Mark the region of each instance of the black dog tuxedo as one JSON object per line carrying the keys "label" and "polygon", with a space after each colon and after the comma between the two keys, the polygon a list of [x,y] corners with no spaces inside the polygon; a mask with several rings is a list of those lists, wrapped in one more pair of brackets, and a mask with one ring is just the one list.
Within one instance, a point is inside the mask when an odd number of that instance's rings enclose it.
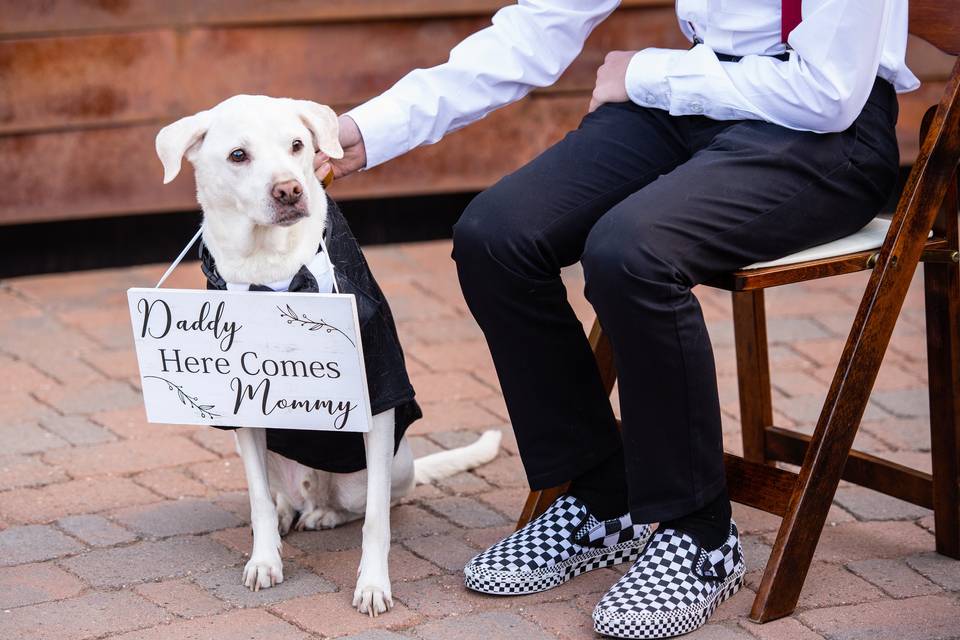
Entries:
{"label": "black dog tuxedo", "polygon": [[[395,408],[395,448],[399,443],[408,426],[422,415],[406,370],[404,358],[389,305],[368,266],[357,242],[337,205],[328,197],[327,221],[324,238],[340,293],[355,294],[371,409],[373,415]],[[347,473],[364,469],[366,465],[363,437],[360,433],[282,429],[267,429],[267,449],[310,467],[328,472]],[[218,272],[213,257],[201,242],[200,258],[208,289],[223,290],[229,286]],[[318,278],[305,264],[293,278],[286,291],[319,293]],[[270,287],[254,284],[249,286],[249,291],[271,291]],[[219,430],[237,428],[216,426]]]}

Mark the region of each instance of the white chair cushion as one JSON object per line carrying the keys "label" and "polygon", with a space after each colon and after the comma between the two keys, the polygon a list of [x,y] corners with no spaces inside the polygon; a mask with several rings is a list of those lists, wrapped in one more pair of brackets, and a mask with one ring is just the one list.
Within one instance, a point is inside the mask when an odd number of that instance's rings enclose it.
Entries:
{"label": "white chair cushion", "polygon": [[876,217],[860,230],[851,235],[832,242],[817,246],[774,260],[755,263],[743,268],[747,270],[788,265],[815,260],[845,255],[880,248],[891,224],[890,218]]}

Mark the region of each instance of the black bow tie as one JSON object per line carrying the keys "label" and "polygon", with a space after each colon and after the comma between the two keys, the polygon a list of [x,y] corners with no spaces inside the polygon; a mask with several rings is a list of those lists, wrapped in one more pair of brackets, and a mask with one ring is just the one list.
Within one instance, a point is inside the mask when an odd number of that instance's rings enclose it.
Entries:
{"label": "black bow tie", "polygon": [[[287,290],[289,292],[297,292],[318,293],[318,284],[316,279],[306,266],[302,266],[295,276],[293,277]],[[251,284],[248,291],[255,291],[260,292],[274,290],[264,285]]]}

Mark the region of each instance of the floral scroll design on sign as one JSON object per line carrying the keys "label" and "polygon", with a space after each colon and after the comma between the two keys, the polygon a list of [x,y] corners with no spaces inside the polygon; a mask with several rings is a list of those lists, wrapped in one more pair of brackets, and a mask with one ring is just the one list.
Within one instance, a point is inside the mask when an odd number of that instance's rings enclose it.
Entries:
{"label": "floral scroll design on sign", "polygon": [[287,304],[286,309],[276,306],[282,316],[289,325],[298,324],[310,331],[318,331],[322,330],[329,334],[335,332],[339,334],[349,341],[352,346],[357,347],[353,340],[339,328],[326,322],[322,319],[316,320],[311,319],[305,314],[296,312]]}
{"label": "floral scroll design on sign", "polygon": [[189,395],[182,387],[165,378],[157,376],[149,376],[144,376],[145,379],[150,378],[159,380],[165,383],[170,391],[175,391],[181,403],[192,408],[198,412],[201,418],[206,418],[213,419],[221,415],[210,411],[216,406],[212,404],[200,404],[198,397]]}

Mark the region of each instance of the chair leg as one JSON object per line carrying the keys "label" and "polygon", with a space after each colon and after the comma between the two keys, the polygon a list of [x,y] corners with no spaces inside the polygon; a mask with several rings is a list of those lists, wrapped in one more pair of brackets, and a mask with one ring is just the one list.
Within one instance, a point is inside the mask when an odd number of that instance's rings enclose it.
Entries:
{"label": "chair leg", "polygon": [[[926,262],[924,266],[926,321],[927,334],[934,519],[937,552],[960,560],[960,395],[957,391],[960,387],[960,271],[956,262]],[[958,235],[958,190],[953,185],[947,192],[934,225],[935,233],[946,238],[950,249],[956,252],[960,246]]]}
{"label": "chair leg", "polygon": [[609,397],[617,378],[617,374],[614,362],[612,345],[608,336],[604,333],[600,324],[599,319],[595,319],[589,335],[589,342],[595,357],[600,375],[604,387]]}
{"label": "chair leg", "polygon": [[[874,364],[864,365],[874,368],[867,380],[846,376],[835,378],[807,452],[754,602],[750,617],[757,622],[765,622],[791,614],[795,608],[842,472],[868,399],[879,365],[879,360]],[[855,345],[883,352],[887,342],[865,335],[861,325],[859,333],[855,327],[844,350],[856,349]],[[897,316],[893,315],[888,322],[891,330]]]}
{"label": "chair leg", "polygon": [[765,428],[772,425],[772,406],[764,299],[764,291],[760,289],[751,291],[736,291],[732,293],[735,343],[736,347],[737,369],[744,459],[759,463],[767,462],[766,451]]}
{"label": "chair leg", "polygon": [[[599,320],[595,320],[589,335],[589,342],[593,351],[604,387],[609,396],[616,381],[616,374],[611,343],[602,330]],[[569,482],[543,490],[531,491],[528,495],[526,502],[515,528],[519,529],[541,514],[561,495],[566,492]]]}
{"label": "chair leg", "polygon": [[960,272],[956,263],[926,263],[924,267],[926,302],[930,407],[931,445],[936,549],[941,554],[960,559],[960,395],[957,391],[960,387]]}
{"label": "chair leg", "polygon": [[516,526],[518,530],[540,515],[558,498],[565,493],[570,483],[566,483],[557,486],[542,490],[532,491],[529,493],[527,499]]}

